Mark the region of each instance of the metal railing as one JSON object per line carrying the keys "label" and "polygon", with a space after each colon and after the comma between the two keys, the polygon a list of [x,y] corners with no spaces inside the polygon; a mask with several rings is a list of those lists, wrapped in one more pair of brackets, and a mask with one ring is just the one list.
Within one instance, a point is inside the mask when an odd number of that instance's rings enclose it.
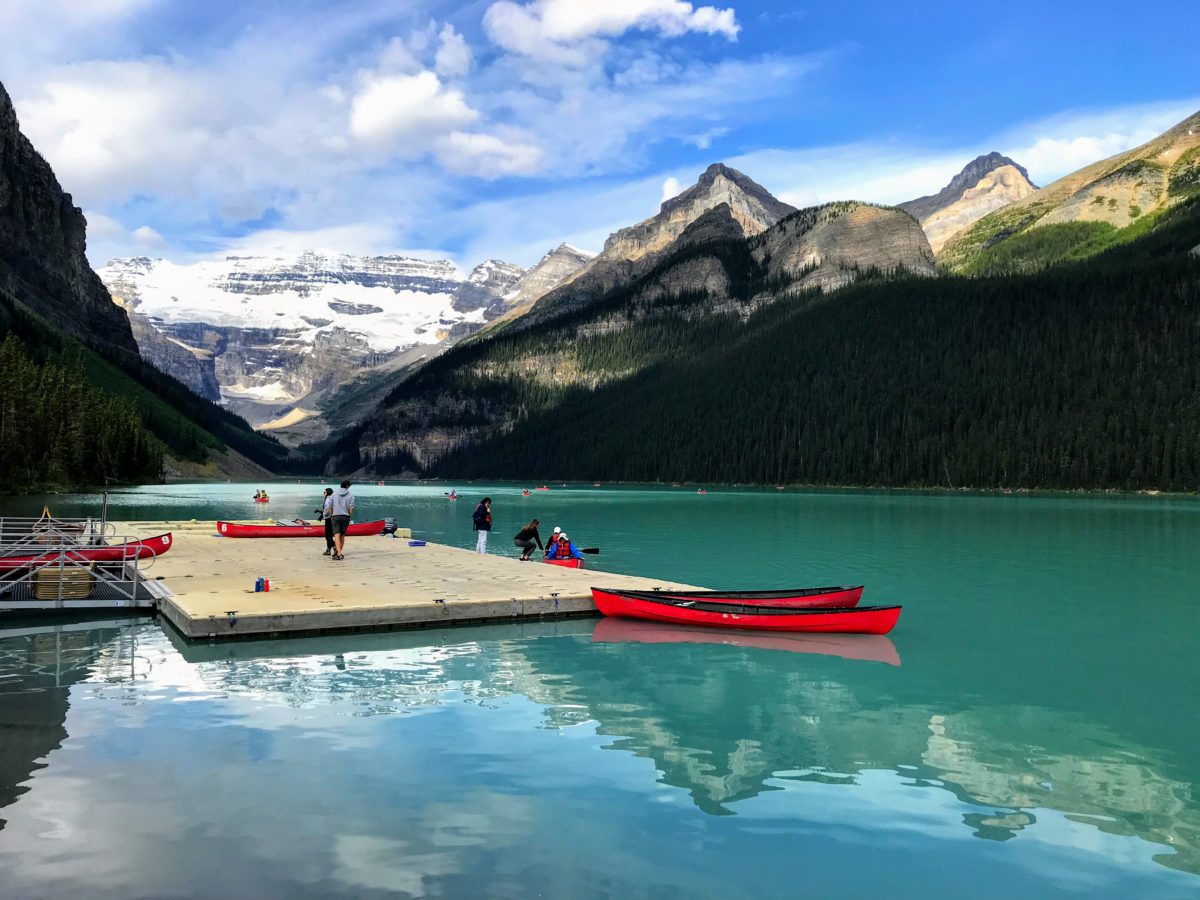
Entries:
{"label": "metal railing", "polygon": [[159,594],[147,586],[145,574],[157,557],[157,549],[144,541],[130,537],[108,543],[105,539],[115,539],[115,530],[110,524],[95,520],[56,520],[49,529],[44,520],[0,518],[0,609],[57,609],[76,607],[153,606]]}

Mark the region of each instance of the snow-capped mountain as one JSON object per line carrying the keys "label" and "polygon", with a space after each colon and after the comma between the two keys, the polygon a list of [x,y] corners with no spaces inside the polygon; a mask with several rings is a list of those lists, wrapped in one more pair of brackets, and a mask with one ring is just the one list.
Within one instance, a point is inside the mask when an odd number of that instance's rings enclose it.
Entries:
{"label": "snow-capped mountain", "polygon": [[208,397],[223,400],[258,426],[286,417],[291,424],[314,413],[331,390],[365,372],[403,364],[434,353],[508,311],[525,269],[497,260],[486,260],[464,277],[452,262],[396,256],[361,257],[312,250],[289,256],[235,256],[186,264],[142,257],[112,260],[98,272],[113,296],[130,314],[143,356]]}

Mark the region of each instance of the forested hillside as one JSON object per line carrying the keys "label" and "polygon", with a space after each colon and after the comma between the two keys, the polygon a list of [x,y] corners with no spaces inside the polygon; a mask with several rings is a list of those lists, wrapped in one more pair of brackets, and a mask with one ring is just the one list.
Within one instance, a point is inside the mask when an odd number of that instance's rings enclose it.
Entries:
{"label": "forested hillside", "polygon": [[332,467],[352,471],[361,467],[391,472],[427,467],[457,447],[484,439],[613,383],[624,389],[642,372],[656,365],[702,353],[744,331],[743,321],[763,305],[794,301],[816,286],[830,287],[879,276],[882,271],[904,270],[932,276],[935,264],[922,230],[910,215],[895,209],[847,201],[798,211],[749,239],[725,203],[705,211],[667,247],[632,263],[629,277],[607,286],[596,284],[546,296],[526,316],[451,349],[395,388],[368,420],[340,440]]}
{"label": "forested hillside", "polygon": [[0,488],[25,490],[38,486],[69,487],[104,483],[105,479],[133,481],[160,479],[164,457],[198,464],[230,447],[263,466],[280,466],[287,452],[273,440],[253,432],[245,422],[129,354],[107,355],[59,332],[0,290],[0,337],[5,340],[4,440],[26,445],[19,452],[10,444],[0,458]]}
{"label": "forested hillside", "polygon": [[[1009,488],[1151,488],[1194,491],[1200,484],[1200,261],[1187,251],[1200,244],[1200,200],[1193,198],[1168,211],[1142,236],[1081,263],[1063,263],[1029,275],[880,279],[827,294],[812,292],[761,308],[744,323],[736,311],[699,320],[661,308],[652,326],[582,342],[579,365],[619,371],[624,354],[651,354],[655,364],[628,378],[574,388],[546,402],[553,389],[528,381],[487,379],[492,403],[523,403],[521,418],[508,432],[457,448],[430,469],[440,476],[667,481],[671,480]],[[453,386],[466,401],[478,387],[460,368]],[[537,345],[538,334],[523,334],[501,346]],[[380,472],[407,462],[381,459]]]}

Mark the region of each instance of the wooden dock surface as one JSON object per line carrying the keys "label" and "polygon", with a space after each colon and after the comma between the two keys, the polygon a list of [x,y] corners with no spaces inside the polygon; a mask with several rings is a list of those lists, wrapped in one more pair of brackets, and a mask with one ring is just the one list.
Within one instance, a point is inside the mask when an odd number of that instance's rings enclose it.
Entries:
{"label": "wooden dock surface", "polygon": [[[410,548],[408,540],[379,537],[348,537],[343,562],[322,555],[323,538],[233,539],[218,536],[212,522],[133,522],[120,524],[120,532],[147,536],[170,531],[175,535],[172,549],[146,569],[147,578],[160,579],[170,593],[161,603],[160,611],[185,638],[202,639],[294,634],[306,632],[411,628],[595,614],[589,591],[592,585],[648,590],[658,588],[691,589],[695,587],[658,579],[609,574],[597,569],[571,570],[534,561],[518,562],[515,547],[495,547],[499,552],[486,555],[438,544]],[[254,592],[255,579],[262,576],[271,580],[270,592]]]}

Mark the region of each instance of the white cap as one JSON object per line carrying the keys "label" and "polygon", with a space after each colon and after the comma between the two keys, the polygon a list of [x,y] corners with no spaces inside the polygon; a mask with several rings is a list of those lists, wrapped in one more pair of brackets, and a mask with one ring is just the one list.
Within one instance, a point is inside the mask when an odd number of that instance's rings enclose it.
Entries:
{"label": "white cap", "polygon": [[567,534],[565,532],[561,533],[560,537],[565,540],[568,540]]}
{"label": "white cap", "polygon": [[559,527],[555,527],[553,531],[553,533],[557,534],[561,532],[561,528]]}

